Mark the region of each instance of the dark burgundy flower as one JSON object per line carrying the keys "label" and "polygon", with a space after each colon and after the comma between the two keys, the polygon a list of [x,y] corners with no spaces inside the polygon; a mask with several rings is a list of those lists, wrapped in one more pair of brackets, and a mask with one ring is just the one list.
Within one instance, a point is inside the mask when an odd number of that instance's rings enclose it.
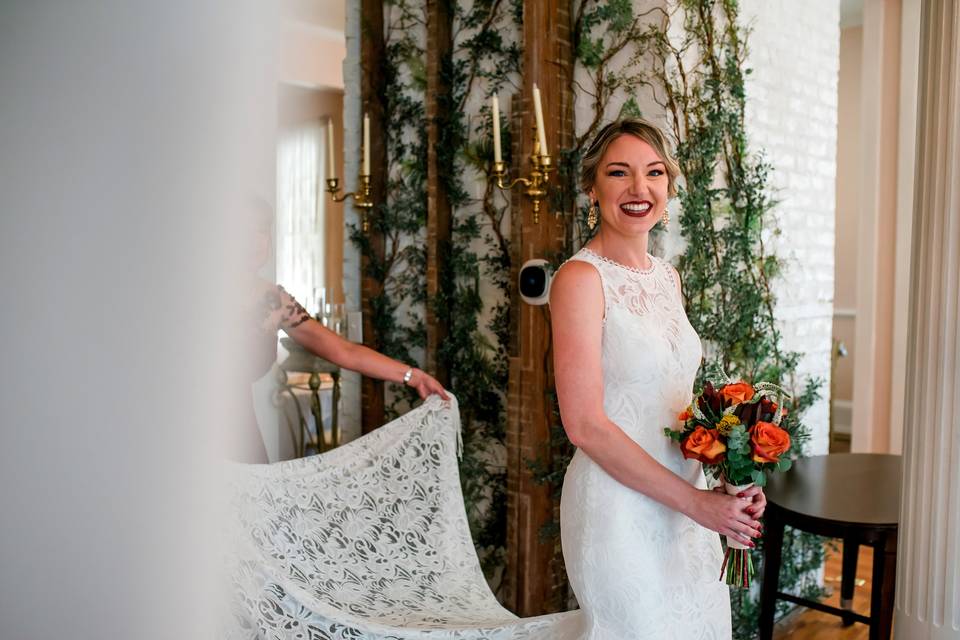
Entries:
{"label": "dark burgundy flower", "polygon": [[723,401],[720,395],[709,381],[705,383],[704,388],[698,401],[698,405],[703,412],[712,414],[718,417],[722,411]]}

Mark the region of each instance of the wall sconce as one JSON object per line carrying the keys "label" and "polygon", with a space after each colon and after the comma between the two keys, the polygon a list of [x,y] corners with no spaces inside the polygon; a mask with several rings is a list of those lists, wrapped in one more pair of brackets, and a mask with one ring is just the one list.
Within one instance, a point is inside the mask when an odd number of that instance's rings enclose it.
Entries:
{"label": "wall sconce", "polygon": [[369,117],[364,113],[363,124],[362,168],[359,178],[359,188],[353,192],[349,192],[339,195],[340,190],[339,179],[335,175],[333,127],[331,119],[327,121],[327,149],[328,157],[327,186],[326,191],[330,193],[334,202],[342,202],[353,196],[354,206],[362,210],[362,230],[366,233],[369,229],[368,213],[373,206],[371,192]]}
{"label": "wall sconce", "polygon": [[532,168],[527,178],[522,176],[507,184],[503,183],[508,171],[502,157],[500,136],[499,107],[497,94],[492,96],[494,159],[492,175],[496,180],[496,185],[500,190],[510,191],[518,184],[523,185],[523,191],[531,200],[533,204],[534,224],[539,223],[540,202],[547,197],[547,185],[549,178],[549,172],[553,170],[552,161],[547,149],[540,94],[538,87],[534,84],[533,91],[536,124],[533,130],[534,142],[530,160]]}
{"label": "wall sconce", "polygon": [[340,190],[339,179],[335,177],[327,179],[327,192],[330,193],[334,202],[342,202],[351,197],[354,197],[354,206],[362,210],[362,230],[366,233],[369,229],[368,211],[373,208],[373,203],[371,199],[370,175],[361,174],[359,177],[359,187],[357,191],[349,192],[339,195]]}

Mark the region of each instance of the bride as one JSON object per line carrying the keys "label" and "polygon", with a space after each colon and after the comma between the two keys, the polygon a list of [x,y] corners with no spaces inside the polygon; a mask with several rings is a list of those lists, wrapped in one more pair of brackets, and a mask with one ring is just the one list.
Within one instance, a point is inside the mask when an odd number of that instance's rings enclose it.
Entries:
{"label": "bride", "polygon": [[668,198],[675,195],[679,167],[667,152],[664,135],[655,126],[640,120],[620,120],[604,127],[588,149],[582,163],[581,186],[590,198],[592,223],[601,222],[598,235],[559,269],[552,285],[550,302],[554,342],[556,382],[562,419],[569,439],[578,449],[565,475],[561,506],[561,541],[569,579],[586,618],[586,640],[731,638],[731,623],[728,587],[719,580],[722,558],[719,533],[748,544],[759,534],[765,499],[759,487],[734,497],[707,490],[700,463],[686,459],[663,433],[664,427],[677,425],[677,415],[688,406],[701,356],[701,341],[685,315],[678,273],[666,262],[647,253],[650,229],[664,216]]}

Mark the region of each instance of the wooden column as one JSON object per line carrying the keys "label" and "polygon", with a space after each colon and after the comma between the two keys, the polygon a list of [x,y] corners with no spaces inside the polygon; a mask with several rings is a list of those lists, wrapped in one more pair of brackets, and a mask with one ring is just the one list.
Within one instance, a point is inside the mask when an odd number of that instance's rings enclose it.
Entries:
{"label": "wooden column", "polygon": [[[382,68],[385,55],[383,6],[381,0],[361,0],[361,86],[362,114],[367,113],[370,118],[372,197],[373,203],[384,203],[386,190],[387,153],[383,115],[384,74]],[[364,344],[374,350],[380,350],[380,342],[374,324],[374,302],[382,293],[382,284],[367,275],[370,259],[361,258],[361,291],[363,318],[363,336]],[[362,433],[367,433],[384,424],[384,383],[364,376],[361,385],[361,411]],[[385,242],[382,234],[377,233],[373,221],[378,214],[378,206],[369,211],[371,222],[367,231],[371,251],[377,261],[383,261],[385,253]]]}
{"label": "wooden column", "polygon": [[426,66],[427,80],[426,103],[427,137],[427,226],[426,248],[427,252],[426,283],[427,287],[425,369],[435,375],[442,384],[449,386],[449,370],[438,357],[438,350],[448,332],[446,322],[437,316],[434,305],[444,286],[442,278],[451,244],[451,206],[442,176],[444,171],[450,171],[450,166],[445,166],[440,151],[451,142],[443,140],[442,132],[451,100],[449,84],[443,72],[443,65],[452,55],[452,18],[449,0],[427,0],[427,29]]}
{"label": "wooden column", "polygon": [[[520,616],[536,615],[563,607],[554,596],[557,568],[553,562],[559,540],[541,537],[542,526],[556,516],[549,486],[535,484],[527,462],[550,457],[549,433],[553,409],[552,355],[548,307],[526,305],[514,291],[513,300],[516,342],[510,347],[510,374],[508,398],[507,449],[508,460],[507,507],[507,565],[504,590],[507,604]],[[523,23],[524,48],[522,97],[515,105],[514,114],[519,114],[519,128],[514,126],[514,169],[528,174],[534,124],[532,88],[536,82],[541,91],[549,152],[556,167],[559,148],[571,146],[572,126],[570,20],[568,3],[561,0],[525,0]],[[542,204],[539,223],[534,223],[531,203],[525,195],[515,195],[513,209],[512,262],[514,266],[513,283],[520,265],[532,258],[551,258],[564,247],[565,224],[551,209],[549,199]],[[557,173],[550,174],[551,184],[556,185]]]}

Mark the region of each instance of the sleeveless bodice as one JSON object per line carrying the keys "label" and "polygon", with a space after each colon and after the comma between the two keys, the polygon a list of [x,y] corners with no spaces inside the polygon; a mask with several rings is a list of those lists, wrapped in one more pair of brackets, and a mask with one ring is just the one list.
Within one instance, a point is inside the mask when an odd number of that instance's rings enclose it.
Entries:
{"label": "sleeveless bodice", "polygon": [[[620,640],[628,637],[655,640],[730,640],[731,627],[728,589],[719,579],[722,556],[718,535],[683,515],[618,482],[581,450],[576,452],[565,476],[561,504],[561,539],[568,576],[585,615],[585,640]],[[651,267],[645,270],[626,267],[585,248],[570,259],[591,263],[599,273],[604,301],[601,359],[606,416],[660,463],[694,486],[707,487],[700,463],[682,458],[679,448],[663,432],[664,427],[677,427],[677,415],[690,404],[694,380],[701,360],[701,341],[685,315],[676,271],[663,260],[650,255]]]}
{"label": "sleeveless bodice", "polygon": [[678,277],[672,267],[662,259],[650,255],[651,267],[646,270],[635,269],[609,260],[584,247],[572,259],[591,263],[597,270],[602,283],[605,307],[601,358],[604,378],[604,405],[607,415],[631,437],[662,463],[679,473],[683,462],[678,450],[662,433],[663,427],[674,426],[675,418],[690,402],[693,384],[701,359],[701,341],[686,317],[679,289]]}

